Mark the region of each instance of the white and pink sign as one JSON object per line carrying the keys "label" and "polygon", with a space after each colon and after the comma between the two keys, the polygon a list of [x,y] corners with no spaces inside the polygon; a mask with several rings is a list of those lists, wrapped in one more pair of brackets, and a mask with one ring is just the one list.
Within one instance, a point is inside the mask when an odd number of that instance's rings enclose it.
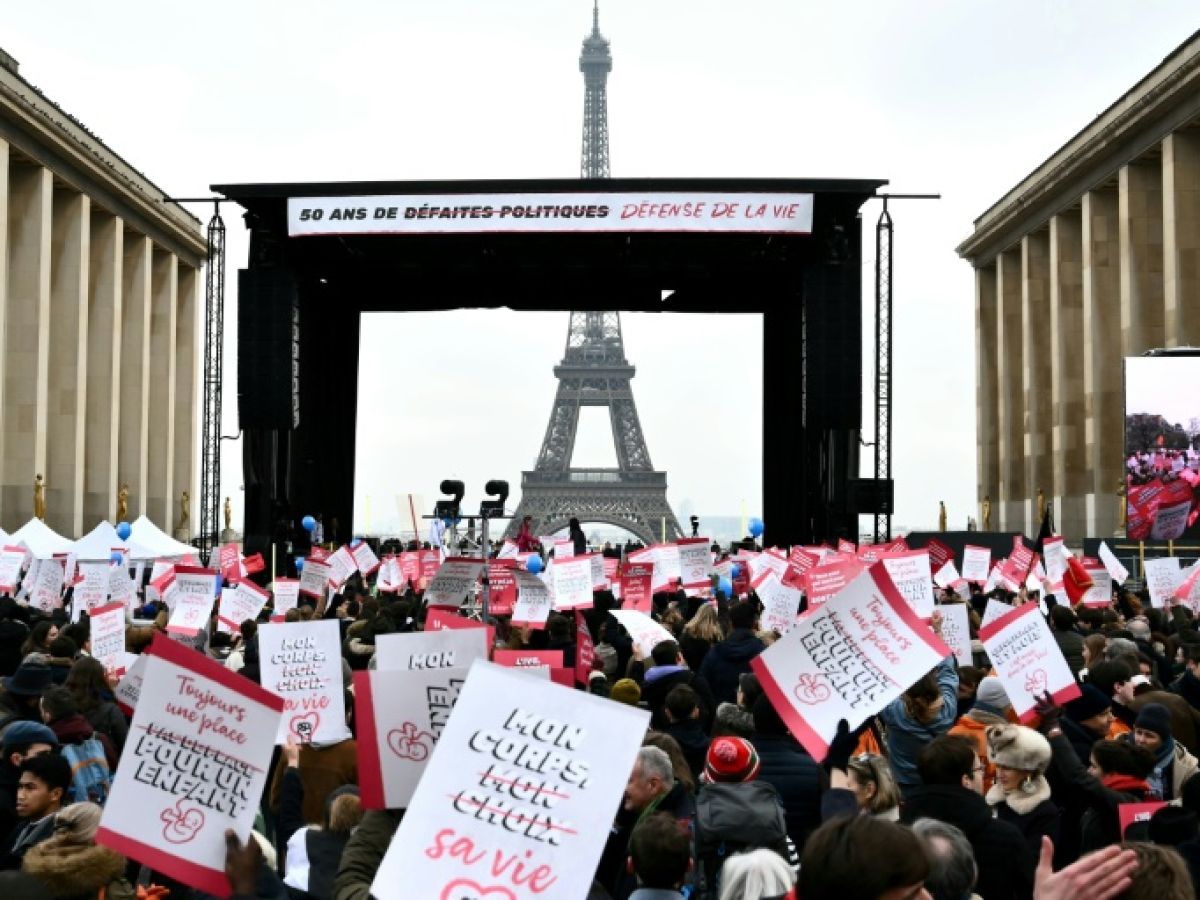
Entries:
{"label": "white and pink sign", "polygon": [[466,557],[450,557],[443,562],[426,589],[424,598],[427,605],[443,605],[458,608],[468,597],[484,568],[484,560]]}
{"label": "white and pink sign", "polygon": [[169,589],[175,600],[167,627],[167,632],[193,638],[206,627],[216,595],[218,574],[215,570],[198,567],[177,565],[174,569],[173,583]]}
{"label": "white and pink sign", "polygon": [[280,577],[276,578],[272,586],[273,601],[272,616],[272,621],[278,620],[282,621],[287,612],[298,605],[301,580]]}
{"label": "white and pink sign", "polygon": [[806,593],[809,611],[819,607],[834,597],[863,571],[863,564],[854,557],[844,556],[835,558],[827,557],[827,561],[806,571]]}
{"label": "white and pink sign", "polygon": [[675,639],[669,631],[645,613],[629,610],[613,610],[611,614],[626,630],[630,635],[635,646],[640,652],[644,658],[649,658],[655,646],[663,641]]}
{"label": "white and pink sign", "polygon": [[968,605],[961,603],[949,603],[936,607],[942,616],[940,635],[942,639],[954,654],[960,666],[973,665],[973,655],[971,642]]}
{"label": "white and pink sign", "polygon": [[113,602],[104,606],[93,608],[89,615],[90,654],[108,669],[116,668],[116,664],[126,649],[126,609],[122,602]]}
{"label": "white and pink sign", "polygon": [[62,606],[62,595],[65,577],[64,560],[59,559],[44,560],[38,571],[38,576],[32,591],[30,601],[31,606],[48,613]]}
{"label": "white and pink sign", "polygon": [[225,587],[222,591],[221,599],[218,608],[218,630],[233,634],[239,632],[241,624],[247,620],[256,621],[270,596],[268,592],[248,580],[243,580],[233,587]]}
{"label": "white and pink sign", "polygon": [[982,584],[986,582],[991,568],[991,548],[967,544],[964,549],[961,577],[967,581]]}
{"label": "white and pink sign", "polygon": [[1148,558],[1143,562],[1147,589],[1154,607],[1163,607],[1168,605],[1176,590],[1183,581],[1179,557],[1167,556],[1169,557]]}
{"label": "white and pink sign", "polygon": [[552,600],[546,584],[537,575],[521,569],[511,571],[517,585],[517,599],[513,607],[512,624],[540,628],[544,628],[552,606]]}
{"label": "white and pink sign", "polygon": [[1080,696],[1080,689],[1068,665],[1036,603],[1026,603],[980,629],[979,637],[1016,713],[1024,723],[1034,718],[1036,703],[1048,692],[1059,705]]}
{"label": "white and pink sign", "polygon": [[300,622],[263,624],[258,631],[262,686],[284,699],[283,713],[275,742],[283,744],[290,735],[297,743],[332,743],[351,736],[346,724],[342,667],[340,628],[335,619]]}
{"label": "white and pink sign", "polygon": [[22,547],[6,546],[0,553],[0,593],[14,594],[20,582],[20,576],[24,563],[26,552]]}
{"label": "white and pink sign", "polygon": [[771,571],[768,576],[757,588],[757,594],[763,605],[761,616],[761,625],[763,629],[783,634],[790,630],[796,620],[803,595],[799,589],[783,584],[775,572]]}
{"label": "white and pink sign", "polygon": [[398,671],[453,668],[465,670],[476,659],[486,659],[488,655],[487,631],[476,622],[476,627],[378,635],[376,642],[376,666],[379,671]]}
{"label": "white and pink sign", "polygon": [[159,635],[151,645],[131,727],[96,836],[96,842],[196,889],[225,898],[232,892],[225,870],[227,850],[225,832],[231,828],[243,844],[248,838],[265,787],[283,700],[200,653]]}
{"label": "white and pink sign", "polygon": [[[298,585],[300,593],[320,601],[325,595],[326,588],[330,580],[332,569],[328,562],[309,557],[305,561],[301,571]],[[278,603],[276,608],[278,612]]]}
{"label": "white and pink sign", "polygon": [[585,555],[561,560],[556,556],[550,565],[550,579],[553,586],[555,609],[568,610],[591,607],[593,603],[593,584],[591,555]]}
{"label": "white and pink sign", "polygon": [[366,578],[373,574],[380,567],[380,560],[370,545],[364,540],[352,548],[351,552],[359,572]]}
{"label": "white and pink sign", "polygon": [[930,570],[930,561],[927,549],[921,549],[897,552],[880,552],[879,555],[896,588],[909,603],[920,618],[927,619],[932,615],[935,601]]}
{"label": "white and pink sign", "polygon": [[521,671],[476,660],[469,671],[455,705],[372,884],[370,893],[381,900],[484,898],[490,900],[586,897],[648,723],[649,713],[531,677]]}
{"label": "white and pink sign", "polygon": [[1102,541],[1098,551],[1098,557],[1116,584],[1123,585],[1129,576],[1129,572],[1108,546],[1106,542]]}
{"label": "white and pink sign", "polygon": [[882,562],[877,562],[821,607],[803,616],[787,634],[750,662],[752,668],[777,712],[814,759],[823,760],[840,719],[846,719],[852,729],[881,710],[951,652],[919,617],[892,582]]}

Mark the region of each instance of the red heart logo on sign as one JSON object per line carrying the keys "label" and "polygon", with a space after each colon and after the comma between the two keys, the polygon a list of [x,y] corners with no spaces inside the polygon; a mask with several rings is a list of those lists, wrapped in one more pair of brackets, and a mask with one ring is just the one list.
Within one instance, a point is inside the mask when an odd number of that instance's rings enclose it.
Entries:
{"label": "red heart logo on sign", "polygon": [[406,722],[399,728],[391,730],[388,734],[387,741],[389,748],[400,758],[416,762],[424,761],[428,758],[432,750],[433,737],[430,733],[421,731],[413,722]]}
{"label": "red heart logo on sign", "polygon": [[799,676],[793,693],[800,702],[810,705],[814,705],[828,700],[831,695],[831,690],[824,680],[824,676],[807,673]]}
{"label": "red heart logo on sign", "polygon": [[203,827],[205,820],[204,813],[198,808],[193,807],[185,810],[182,806],[183,800],[179,799],[173,808],[164,809],[160,815],[160,820],[165,823],[163,834],[165,840],[173,844],[181,844],[191,842]]}
{"label": "red heart logo on sign", "polygon": [[469,879],[456,879],[445,887],[440,895],[439,900],[484,900],[484,898],[497,898],[497,900],[517,900],[515,893],[505,887],[495,886],[486,888]]}
{"label": "red heart logo on sign", "polygon": [[294,716],[289,723],[289,729],[301,743],[311,743],[320,725],[320,715],[315,710],[301,715]]}
{"label": "red heart logo on sign", "polygon": [[1036,669],[1029,672],[1026,677],[1024,684],[1024,689],[1036,697],[1041,697],[1047,692],[1048,678],[1047,673],[1041,669]]}

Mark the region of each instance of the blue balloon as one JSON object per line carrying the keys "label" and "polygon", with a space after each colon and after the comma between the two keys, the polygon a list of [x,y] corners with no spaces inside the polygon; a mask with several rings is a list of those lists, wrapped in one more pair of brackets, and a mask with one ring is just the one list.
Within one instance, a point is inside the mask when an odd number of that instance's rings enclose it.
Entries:
{"label": "blue balloon", "polygon": [[539,574],[544,568],[544,563],[540,556],[535,553],[526,560],[526,569],[533,574]]}
{"label": "blue balloon", "polygon": [[757,538],[761,536],[764,530],[764,524],[762,519],[756,517],[749,520],[748,526],[750,534],[754,537]]}
{"label": "blue balloon", "polygon": [[732,567],[731,572],[731,577],[734,578],[738,577],[742,574],[743,570],[742,565],[736,562]]}
{"label": "blue balloon", "polygon": [[351,541],[350,546],[352,548],[357,548],[362,542],[362,538],[356,537]]}
{"label": "blue balloon", "polygon": [[302,572],[304,565],[305,561],[304,557],[295,557],[295,563],[296,569],[298,573]]}
{"label": "blue balloon", "polygon": [[723,592],[726,598],[732,599],[733,595],[733,586],[731,580],[727,577],[722,577],[719,579],[718,586],[719,590]]}
{"label": "blue balloon", "polygon": [[118,537],[122,540],[128,540],[131,534],[132,529],[129,523],[123,521],[117,525],[116,530]]}
{"label": "blue balloon", "polygon": [[118,551],[113,551],[110,555],[110,559],[112,563],[118,564],[122,564],[124,561],[124,556],[122,552]]}
{"label": "blue balloon", "polygon": [[310,514],[303,517],[301,522],[302,526],[306,531],[311,532],[316,528],[316,521]]}

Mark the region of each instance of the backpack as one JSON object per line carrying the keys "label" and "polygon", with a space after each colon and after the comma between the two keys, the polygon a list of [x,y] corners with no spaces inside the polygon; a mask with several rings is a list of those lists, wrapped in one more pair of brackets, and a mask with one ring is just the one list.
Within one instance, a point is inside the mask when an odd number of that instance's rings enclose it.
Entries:
{"label": "backpack", "polygon": [[89,801],[103,806],[111,789],[112,779],[103,744],[94,736],[75,744],[64,744],[61,749],[61,756],[70,764],[72,775],[71,794],[74,802]]}
{"label": "backpack", "polygon": [[694,821],[697,869],[696,892],[692,895],[699,900],[714,900],[718,894],[721,867],[729,856],[742,851],[762,848],[776,851],[783,859],[788,860],[788,838],[783,808],[775,788],[767,782],[753,781],[738,783],[710,783],[703,785],[696,800],[696,813]]}

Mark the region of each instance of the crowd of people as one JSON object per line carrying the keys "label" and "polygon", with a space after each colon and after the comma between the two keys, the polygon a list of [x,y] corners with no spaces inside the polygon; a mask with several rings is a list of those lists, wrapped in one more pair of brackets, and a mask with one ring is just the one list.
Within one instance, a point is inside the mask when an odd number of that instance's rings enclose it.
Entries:
{"label": "crowd of people", "polygon": [[[1046,695],[1032,720],[1021,723],[977,640],[972,667],[948,657],[885,708],[853,729],[842,722],[824,760],[814,759],[797,740],[753,673],[750,663],[780,636],[760,629],[761,606],[753,592],[730,598],[714,584],[713,591],[655,593],[651,615],[672,635],[644,654],[612,612],[621,602],[603,589],[583,616],[594,644],[594,660],[579,690],[649,711],[649,725],[597,865],[589,900],[769,900],[969,900],[1193,898],[1200,880],[1200,631],[1187,608],[1153,609],[1144,595],[1116,591],[1110,608],[1072,608],[1032,594],[937,591],[939,603],[966,603],[974,635],[990,595],[1014,604],[1042,602],[1056,642],[1079,681],[1080,697],[1060,705]],[[47,616],[9,597],[0,599],[0,895],[16,898],[197,898],[205,895],[95,843],[96,829],[129,733],[129,714],[116,703],[114,675],[90,656],[88,617],[71,623],[66,609]],[[379,636],[422,630],[425,612],[420,591],[388,594],[357,574],[331,599],[287,611],[287,621],[337,620],[341,627],[348,738],[329,744],[286,744],[278,748],[254,832],[245,844],[229,834],[227,871],[235,897],[365,899],[405,810],[364,810],[360,800],[351,672],[372,668]],[[516,627],[505,617],[494,618],[496,648],[562,650],[565,667],[574,668],[579,647],[575,617],[552,613],[543,628]],[[271,614],[270,606],[231,635],[209,623],[196,648],[249,680],[260,681],[257,625]],[[127,650],[140,653],[167,624],[167,610],[151,602],[127,628]]]}

